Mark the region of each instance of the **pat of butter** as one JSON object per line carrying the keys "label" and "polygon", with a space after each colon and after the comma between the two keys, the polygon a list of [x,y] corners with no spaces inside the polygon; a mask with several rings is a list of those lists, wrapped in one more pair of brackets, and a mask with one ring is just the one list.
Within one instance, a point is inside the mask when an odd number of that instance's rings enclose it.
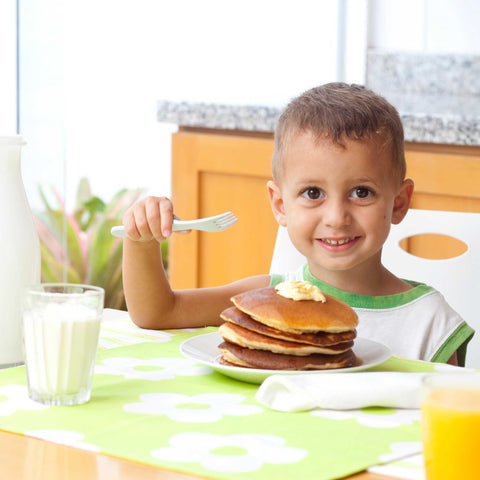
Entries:
{"label": "pat of butter", "polygon": [[278,294],[284,297],[289,298],[295,300],[310,300],[319,301],[323,303],[326,302],[326,298],[318,287],[307,281],[287,281],[279,284],[275,287]]}

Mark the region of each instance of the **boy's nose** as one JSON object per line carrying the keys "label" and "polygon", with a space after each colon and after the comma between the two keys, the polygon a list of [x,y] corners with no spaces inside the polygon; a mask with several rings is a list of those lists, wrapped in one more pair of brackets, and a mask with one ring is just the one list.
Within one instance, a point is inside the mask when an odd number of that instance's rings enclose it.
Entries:
{"label": "boy's nose", "polygon": [[323,218],[324,224],[329,227],[334,229],[343,227],[351,224],[351,217],[349,211],[347,207],[343,202],[338,201],[336,202],[332,202],[325,208]]}

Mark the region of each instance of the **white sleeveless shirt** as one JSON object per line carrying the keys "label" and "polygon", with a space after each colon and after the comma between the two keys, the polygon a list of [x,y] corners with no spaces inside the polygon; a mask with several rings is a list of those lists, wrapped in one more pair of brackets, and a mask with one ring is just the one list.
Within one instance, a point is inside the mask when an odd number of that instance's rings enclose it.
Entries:
{"label": "white sleeveless shirt", "polygon": [[424,284],[408,280],[403,280],[414,287],[406,292],[392,295],[374,297],[354,294],[337,289],[315,278],[310,272],[307,263],[295,272],[291,272],[281,275],[271,275],[271,285],[275,285],[283,281],[292,280],[309,281],[324,292],[345,302],[355,310],[359,318],[357,330],[358,336],[379,342],[389,347],[393,354],[406,358],[446,363],[456,350],[459,365],[464,366],[467,345],[475,332],[448,304],[440,292]]}

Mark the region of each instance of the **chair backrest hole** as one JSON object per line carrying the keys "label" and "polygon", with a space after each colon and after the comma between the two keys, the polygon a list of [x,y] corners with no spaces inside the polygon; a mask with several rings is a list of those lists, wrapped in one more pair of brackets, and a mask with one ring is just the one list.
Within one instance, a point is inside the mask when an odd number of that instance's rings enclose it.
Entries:
{"label": "chair backrest hole", "polygon": [[400,243],[401,248],[411,254],[421,258],[432,259],[436,259],[436,260],[453,258],[461,255],[468,250],[468,245],[464,242],[452,236],[440,234],[432,234],[419,234],[408,237],[402,240]]}

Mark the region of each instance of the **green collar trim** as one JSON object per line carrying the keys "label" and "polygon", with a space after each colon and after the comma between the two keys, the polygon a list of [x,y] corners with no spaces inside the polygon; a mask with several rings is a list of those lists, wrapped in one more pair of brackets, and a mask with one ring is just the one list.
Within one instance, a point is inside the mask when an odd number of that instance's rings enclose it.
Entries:
{"label": "green collar trim", "polygon": [[309,281],[325,293],[333,296],[341,300],[354,308],[377,309],[384,309],[397,307],[408,303],[434,290],[433,288],[425,284],[408,280],[403,280],[414,288],[410,290],[397,294],[382,296],[372,296],[360,295],[340,290],[321,281],[312,275],[307,264],[303,265],[303,276],[304,280]]}

